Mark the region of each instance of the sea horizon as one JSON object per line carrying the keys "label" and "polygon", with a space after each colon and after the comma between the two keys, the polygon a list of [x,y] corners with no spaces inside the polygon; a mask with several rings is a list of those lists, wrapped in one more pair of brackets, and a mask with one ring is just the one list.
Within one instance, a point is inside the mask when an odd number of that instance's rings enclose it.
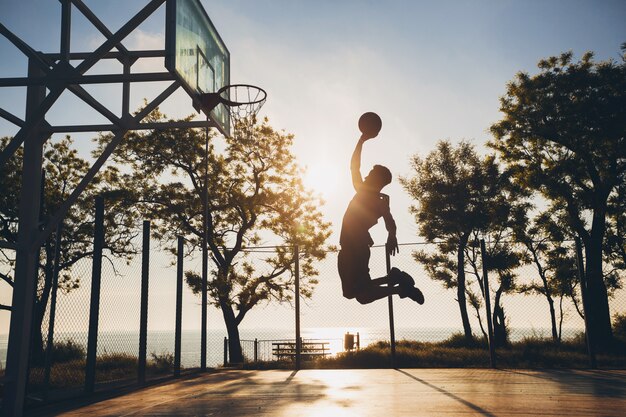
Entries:
{"label": "sea horizon", "polygon": [[[363,327],[358,328],[338,327],[311,327],[301,329],[301,338],[309,340],[323,340],[329,343],[331,355],[343,351],[343,340],[345,333],[359,334],[361,349],[374,342],[390,340],[389,328]],[[239,332],[244,353],[248,358],[252,358],[255,338],[258,344],[259,360],[271,360],[271,342],[283,340],[295,340],[295,330],[282,328],[241,328]],[[120,353],[138,355],[139,332],[135,330],[106,330],[98,333],[97,355]],[[439,342],[447,339],[456,333],[461,333],[461,329],[450,327],[417,328],[413,327],[395,327],[395,340],[414,340],[422,342]],[[200,329],[188,329],[181,332],[181,366],[189,368],[200,366]],[[147,334],[147,356],[174,353],[174,330],[150,330]],[[224,329],[207,329],[207,366],[213,367],[221,365],[224,360],[224,339],[228,335]],[[510,340],[516,342],[528,337],[551,338],[551,328],[533,328],[510,328]],[[87,348],[87,331],[82,332],[56,332],[54,342],[72,341]],[[5,368],[8,339],[8,334],[0,334],[0,367]],[[572,327],[562,329],[562,339],[568,339],[574,337],[585,329]],[[481,334],[475,331],[476,336]]]}

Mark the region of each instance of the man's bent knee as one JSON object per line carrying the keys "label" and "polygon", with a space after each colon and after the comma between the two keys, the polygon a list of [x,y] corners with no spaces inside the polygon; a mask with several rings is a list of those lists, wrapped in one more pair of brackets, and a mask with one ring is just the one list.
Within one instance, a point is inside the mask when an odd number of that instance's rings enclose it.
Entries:
{"label": "man's bent knee", "polygon": [[374,301],[370,294],[364,293],[362,292],[357,295],[356,295],[355,299],[361,304],[364,304],[362,305],[368,304]]}

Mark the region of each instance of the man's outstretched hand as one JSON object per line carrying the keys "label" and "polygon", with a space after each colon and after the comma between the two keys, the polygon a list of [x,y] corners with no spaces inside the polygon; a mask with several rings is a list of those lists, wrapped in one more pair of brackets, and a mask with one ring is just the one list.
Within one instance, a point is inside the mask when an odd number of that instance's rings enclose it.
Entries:
{"label": "man's outstretched hand", "polygon": [[397,253],[399,253],[399,249],[397,239],[395,235],[389,235],[386,244],[386,250],[389,255],[393,256]]}
{"label": "man's outstretched hand", "polygon": [[373,138],[377,136],[377,133],[375,136],[365,135],[367,134],[362,134],[359,139],[360,142],[362,143]]}

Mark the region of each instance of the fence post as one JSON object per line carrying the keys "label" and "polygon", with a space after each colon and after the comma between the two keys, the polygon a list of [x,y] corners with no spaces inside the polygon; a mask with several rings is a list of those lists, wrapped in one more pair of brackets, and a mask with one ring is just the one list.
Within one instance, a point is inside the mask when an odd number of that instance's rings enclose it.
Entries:
{"label": "fence post", "polygon": [[201,363],[201,370],[206,371],[207,340],[207,335],[208,293],[208,240],[209,236],[208,227],[209,218],[208,197],[208,155],[209,143],[208,128],[206,128],[205,135],[204,173],[204,182],[202,203],[203,205],[203,216],[202,261],[201,284]]}
{"label": "fence post", "polygon": [[104,242],[104,197],[98,196],[95,200],[94,248],[93,253],[91,291],[88,341],[85,376],[85,393],[91,393],[94,391],[95,381],[95,371],[97,347],[100,294],[101,275],[102,267],[102,254]]}
{"label": "fence post", "polygon": [[593,342],[593,337],[591,328],[588,323],[587,304],[587,285],[586,276],[584,270],[582,247],[581,242],[577,236],[575,239],[576,252],[577,268],[581,289],[581,294],[583,307],[586,341],[591,369],[597,369],[597,364]]}
{"label": "fence post", "polygon": [[490,295],[490,290],[488,278],[488,271],[487,267],[485,243],[484,239],[480,239],[480,247],[482,263],[483,280],[486,311],[488,331],[488,340],[490,359],[490,365],[492,368],[496,368],[496,356],[493,338],[493,328],[491,312]]}
{"label": "fence post", "polygon": [[184,259],[183,255],[184,245],[184,239],[182,236],[178,236],[177,241],[177,272],[176,295],[176,306],[175,331],[174,376],[180,376],[181,364],[181,347],[182,325],[182,301],[183,279],[183,263]]}
{"label": "fence post", "polygon": [[[38,235],[39,209],[39,194],[32,191],[39,189],[40,174],[42,167],[42,153],[44,141],[49,137],[49,133],[37,132],[25,139],[23,147],[22,181],[19,204],[18,244],[15,255],[14,281],[8,345],[7,349],[4,382],[2,416],[21,416],[23,412],[26,388],[29,371],[30,348],[32,336],[32,319],[36,296],[37,270],[35,263],[38,258],[39,248],[30,248],[33,237]],[[27,86],[26,111],[26,120],[25,129],[34,128],[33,117],[46,95],[46,87],[42,86]],[[38,77],[46,75],[31,57],[28,61],[28,77]]]}
{"label": "fence post", "polygon": [[295,244],[294,249],[294,258],[295,262],[294,266],[295,274],[294,278],[295,284],[295,331],[296,345],[295,368],[298,371],[301,367],[301,353],[302,345],[300,325],[300,288],[299,253],[299,246]]}
{"label": "fence post", "polygon": [[144,219],[143,226],[142,263],[140,314],[139,343],[138,366],[138,383],[142,385],[145,381],[147,346],[147,330],[148,308],[149,265],[150,239],[150,221]]}
{"label": "fence post", "polygon": [[[390,337],[391,359],[391,368],[396,368],[396,350],[395,329],[394,318],[393,299],[391,293],[388,297],[389,324],[390,328]],[[391,265],[389,249],[386,244],[385,246],[386,270],[388,276],[391,269]],[[392,287],[391,283],[388,283],[387,286]]]}
{"label": "fence post", "polygon": [[228,341],[227,337],[224,337],[224,341],[223,358],[223,365],[224,367],[228,366]]}
{"label": "fence post", "polygon": [[47,340],[45,356],[44,387],[45,390],[44,397],[47,398],[49,385],[52,361],[52,349],[54,341],[54,334],[58,281],[60,254],[60,250],[63,227],[63,222],[60,222],[56,232],[55,247],[52,282],[49,320]]}
{"label": "fence post", "polygon": [[258,340],[259,339],[255,338],[254,343],[254,361],[255,363],[258,362]]}

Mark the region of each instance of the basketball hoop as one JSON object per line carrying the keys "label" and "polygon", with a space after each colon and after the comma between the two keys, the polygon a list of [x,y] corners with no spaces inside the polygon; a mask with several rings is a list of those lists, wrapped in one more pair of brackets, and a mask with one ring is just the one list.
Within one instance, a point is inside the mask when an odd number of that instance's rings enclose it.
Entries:
{"label": "basketball hoop", "polygon": [[267,95],[266,91],[259,87],[246,84],[234,84],[225,86],[214,93],[203,94],[200,98],[203,110],[208,113],[221,103],[225,106],[229,113],[233,128],[234,136],[243,139],[250,139],[252,135],[252,130],[257,121],[256,117],[259,111],[266,101]]}

